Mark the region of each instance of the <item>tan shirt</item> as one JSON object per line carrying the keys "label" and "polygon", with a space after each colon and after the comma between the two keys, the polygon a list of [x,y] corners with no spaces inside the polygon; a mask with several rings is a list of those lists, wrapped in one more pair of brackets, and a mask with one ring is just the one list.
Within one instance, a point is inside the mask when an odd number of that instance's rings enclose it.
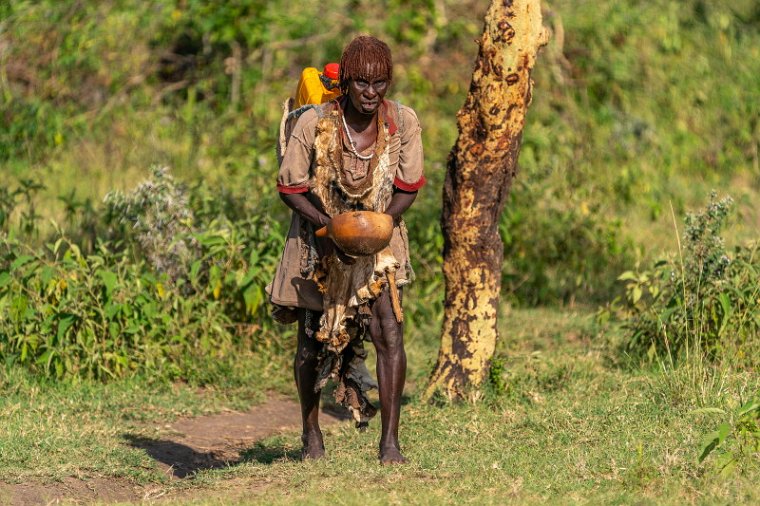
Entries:
{"label": "tan shirt", "polygon": [[[307,190],[313,173],[315,129],[318,119],[317,111],[312,109],[305,112],[298,120],[294,128],[279,171],[277,182],[279,191]],[[421,137],[421,129],[417,116],[411,108],[400,105],[399,131],[391,137],[390,150],[389,154],[391,166],[396,166],[396,180],[394,184],[403,190],[412,191],[419,188],[413,186],[424,182],[423,175],[423,153]],[[352,167],[356,158],[349,150],[344,147],[344,167]],[[362,154],[369,154],[374,148],[373,144]],[[365,174],[369,163],[365,163]]]}
{"label": "tan shirt", "polygon": [[[273,303],[283,306],[308,308],[316,311],[322,311],[322,297],[313,281],[302,277],[300,272],[301,252],[301,239],[299,235],[302,220],[297,213],[293,213],[290,230],[287,237],[284,252],[269,292]],[[277,178],[277,190],[284,193],[303,193],[309,190],[314,172],[315,155],[314,146],[318,113],[312,109],[305,112],[295,124]],[[417,116],[411,108],[401,105],[396,134],[390,136],[389,154],[390,166],[395,169],[394,185],[402,190],[415,191],[424,184],[421,129]],[[396,226],[389,246],[400,265],[395,277],[400,285],[409,283],[413,276],[409,259],[408,242],[404,230]],[[370,162],[357,158],[344,143],[343,158],[345,175],[353,182],[359,183],[367,174]],[[371,153],[375,148],[373,143],[362,155]]]}

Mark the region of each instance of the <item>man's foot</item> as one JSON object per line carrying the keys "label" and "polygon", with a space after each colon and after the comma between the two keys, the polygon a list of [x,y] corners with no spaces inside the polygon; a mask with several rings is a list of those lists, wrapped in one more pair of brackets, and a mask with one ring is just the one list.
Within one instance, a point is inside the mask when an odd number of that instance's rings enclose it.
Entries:
{"label": "man's foot", "polygon": [[386,448],[381,447],[379,456],[380,464],[383,465],[404,464],[408,462],[406,458],[402,454],[399,448],[395,446],[384,447]]}
{"label": "man's foot", "polygon": [[301,452],[302,460],[312,459],[314,460],[319,459],[325,456],[325,450],[321,431],[305,433],[301,436],[303,446]]}

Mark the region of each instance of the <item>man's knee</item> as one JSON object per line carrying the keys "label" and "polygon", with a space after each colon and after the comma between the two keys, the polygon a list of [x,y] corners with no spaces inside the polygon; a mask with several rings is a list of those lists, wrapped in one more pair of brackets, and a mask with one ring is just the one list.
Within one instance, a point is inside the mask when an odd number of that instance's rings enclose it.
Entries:
{"label": "man's knee", "polygon": [[380,331],[374,340],[378,352],[383,353],[395,354],[403,351],[403,334],[401,324],[396,321],[394,316],[380,318],[379,323]]}

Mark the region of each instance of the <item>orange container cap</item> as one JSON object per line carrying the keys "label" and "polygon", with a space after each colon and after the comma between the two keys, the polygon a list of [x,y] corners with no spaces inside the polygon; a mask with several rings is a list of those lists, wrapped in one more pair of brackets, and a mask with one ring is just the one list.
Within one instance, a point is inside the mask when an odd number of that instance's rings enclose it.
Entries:
{"label": "orange container cap", "polygon": [[332,80],[337,80],[339,76],[339,64],[335,63],[329,63],[324,66],[323,75],[328,78]]}

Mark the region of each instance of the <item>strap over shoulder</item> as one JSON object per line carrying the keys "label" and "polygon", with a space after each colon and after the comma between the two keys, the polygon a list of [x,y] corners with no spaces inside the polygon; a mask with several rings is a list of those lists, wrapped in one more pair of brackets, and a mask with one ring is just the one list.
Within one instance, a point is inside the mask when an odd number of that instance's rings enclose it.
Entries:
{"label": "strap over shoulder", "polygon": [[300,116],[312,109],[316,111],[318,118],[322,118],[330,111],[334,110],[335,106],[334,100],[323,104],[306,104],[296,109],[292,109],[294,101],[291,97],[283,103],[283,114],[280,124],[279,136],[277,146],[277,155],[278,165],[281,164],[294,127]]}

